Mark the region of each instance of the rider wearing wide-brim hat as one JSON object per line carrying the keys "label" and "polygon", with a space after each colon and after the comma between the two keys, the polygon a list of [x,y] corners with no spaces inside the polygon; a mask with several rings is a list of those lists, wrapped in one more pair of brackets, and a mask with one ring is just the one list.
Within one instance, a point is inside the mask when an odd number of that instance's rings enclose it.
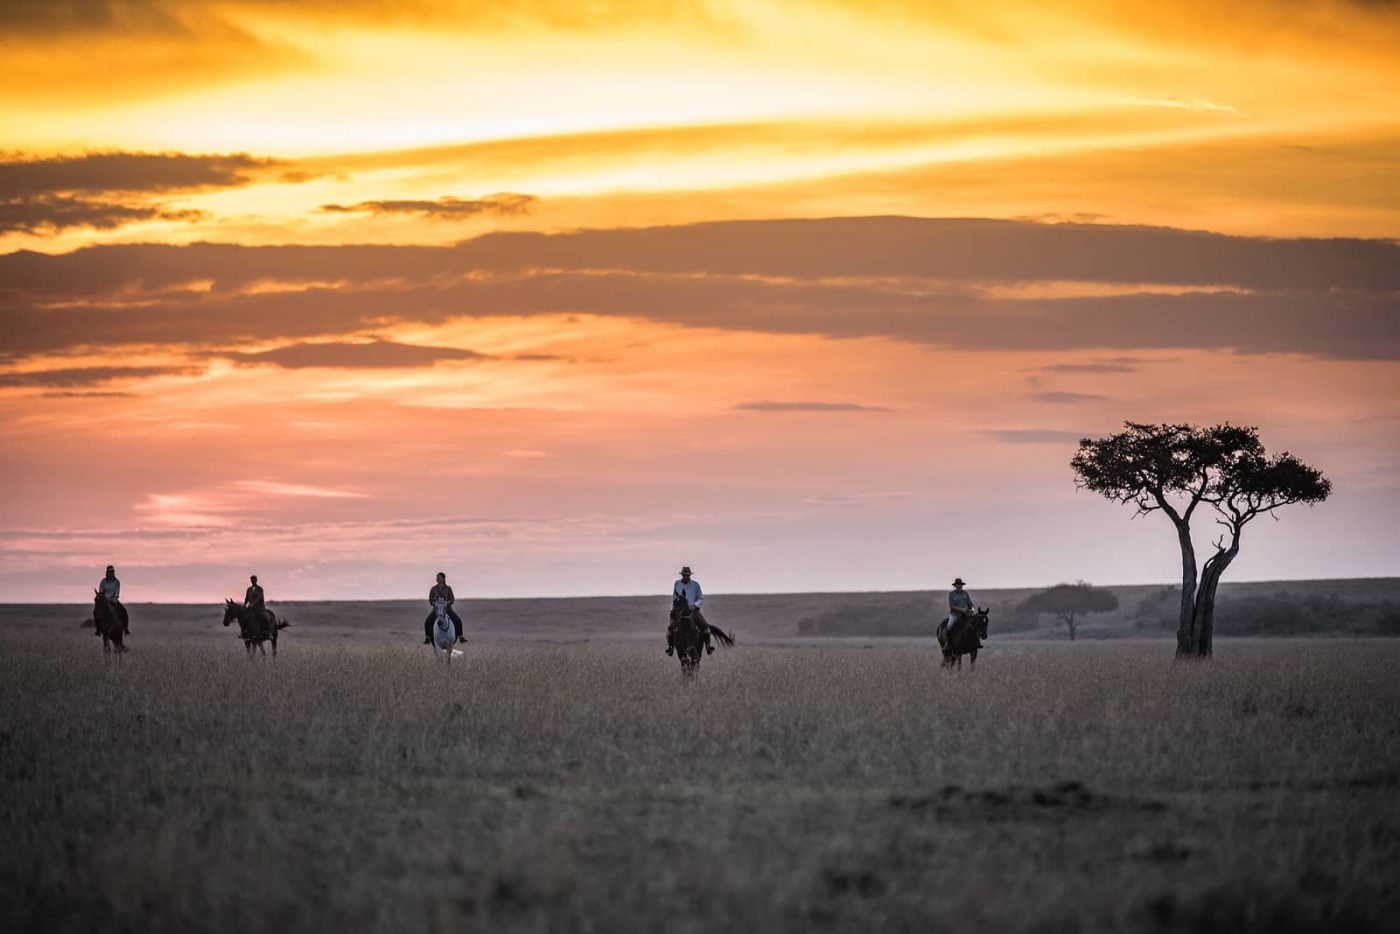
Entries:
{"label": "rider wearing wide-brim hat", "polygon": [[948,636],[950,640],[956,628],[965,618],[972,615],[974,611],[974,602],[968,593],[963,589],[966,583],[959,575],[952,583],[953,589],[949,594]]}
{"label": "rider wearing wide-brim hat", "polygon": [[692,579],[692,569],[688,566],[683,566],[680,571],[680,579],[673,584],[672,605],[668,626],[666,655],[673,655],[675,634],[678,627],[682,610],[688,607],[691,611],[693,619],[702,637],[707,653],[712,653],[714,649],[710,627],[699,609],[704,601],[703,593],[699,582]]}

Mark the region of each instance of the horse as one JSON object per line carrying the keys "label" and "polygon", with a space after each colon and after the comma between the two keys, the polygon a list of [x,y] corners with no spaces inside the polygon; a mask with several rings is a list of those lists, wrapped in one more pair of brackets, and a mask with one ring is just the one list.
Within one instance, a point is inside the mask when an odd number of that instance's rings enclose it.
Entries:
{"label": "horse", "polygon": [[[678,601],[679,605],[675,609],[677,626],[674,635],[674,645],[683,673],[687,676],[693,676],[698,668],[703,653],[704,637],[695,619],[695,608]],[[709,629],[716,641],[725,648],[734,646],[734,637],[713,624],[709,624]]]}
{"label": "horse", "polygon": [[432,645],[435,656],[440,660],[446,661],[450,665],[453,654],[461,654],[455,649],[456,635],[454,623],[447,611],[448,606],[445,598],[439,597],[434,601],[435,613],[435,618],[432,630]]}
{"label": "horse", "polygon": [[240,604],[231,599],[226,599],[223,626],[227,627],[236,620],[240,627],[240,636],[243,640],[250,660],[255,646],[264,657],[267,653],[262,643],[271,640],[274,658],[277,653],[278,631],[290,625],[287,621],[276,617],[270,610],[264,609],[255,611]]}
{"label": "horse", "polygon": [[937,638],[943,653],[943,667],[960,667],[963,654],[970,656],[970,663],[974,669],[978,651],[979,641],[988,637],[988,618],[989,608],[979,608],[970,617],[954,634],[953,644],[949,645],[948,632],[948,619],[944,617],[937,629]]}
{"label": "horse", "polygon": [[126,624],[115,602],[95,590],[93,618],[97,632],[102,636],[104,653],[110,655],[114,650],[118,656],[128,651],[124,644],[124,637]]}

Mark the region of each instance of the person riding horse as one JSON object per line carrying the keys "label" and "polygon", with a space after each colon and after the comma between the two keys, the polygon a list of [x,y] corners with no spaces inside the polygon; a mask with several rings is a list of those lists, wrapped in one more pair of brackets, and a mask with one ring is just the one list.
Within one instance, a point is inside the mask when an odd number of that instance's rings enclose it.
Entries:
{"label": "person riding horse", "polygon": [[[975,612],[974,602],[970,596],[964,589],[965,583],[960,577],[956,577],[952,584],[954,589],[949,594],[948,636],[950,640],[966,618],[970,618]],[[978,648],[982,647],[979,640]]]}
{"label": "person riding horse", "polygon": [[266,608],[263,588],[258,583],[257,575],[250,575],[250,585],[245,592],[244,607],[267,620],[270,626],[276,627],[276,617]]}
{"label": "person riding horse", "polygon": [[[98,583],[97,592],[111,603],[122,622],[124,634],[130,635],[128,611],[120,601],[121,584],[115,574],[114,566],[107,565],[104,578]],[[101,635],[101,627],[95,627],[95,635]]]}
{"label": "person riding horse", "polygon": [[675,635],[683,611],[689,609],[698,629],[702,635],[707,654],[714,651],[710,628],[699,608],[705,602],[699,582],[692,579],[692,569],[685,565],[680,572],[680,579],[673,584],[673,601],[667,633],[667,647],[664,653],[669,656],[674,655]]}
{"label": "person riding horse", "polygon": [[452,589],[446,582],[446,573],[439,571],[436,576],[436,583],[430,590],[428,596],[429,604],[432,608],[425,619],[424,626],[425,635],[424,644],[433,644],[432,631],[436,616],[436,602],[440,597],[446,601],[446,612],[452,621],[454,626],[457,644],[466,642],[462,632],[463,624],[461,619],[453,608],[455,597]]}

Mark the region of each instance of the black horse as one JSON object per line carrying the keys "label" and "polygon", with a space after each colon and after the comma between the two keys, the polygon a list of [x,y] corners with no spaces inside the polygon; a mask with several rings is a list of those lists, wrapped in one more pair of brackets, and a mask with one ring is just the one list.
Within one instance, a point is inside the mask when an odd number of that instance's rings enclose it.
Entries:
{"label": "black horse", "polygon": [[989,608],[979,608],[974,613],[969,614],[953,634],[950,645],[948,633],[948,619],[941,620],[937,630],[937,638],[944,657],[943,663],[944,667],[956,666],[960,668],[963,654],[970,656],[970,663],[974,668],[981,640],[987,638],[989,627],[988,618]]}
{"label": "black horse", "polygon": [[[695,618],[695,609],[682,601],[678,601],[674,612],[676,627],[674,635],[674,646],[684,674],[688,676],[694,675],[701,661],[705,639],[700,627]],[[716,641],[725,648],[733,646],[735,641],[733,636],[713,624],[708,624],[709,630]]]}
{"label": "black horse", "polygon": [[93,608],[93,618],[97,632],[102,636],[104,653],[109,655],[114,651],[119,655],[128,651],[124,644],[126,622],[118,605],[96,590]]}
{"label": "black horse", "polygon": [[240,636],[243,640],[250,660],[255,647],[265,656],[264,642],[271,641],[274,658],[277,653],[278,632],[290,625],[287,621],[277,617],[268,609],[253,610],[226,598],[223,626],[228,627],[236,620],[240,627]]}

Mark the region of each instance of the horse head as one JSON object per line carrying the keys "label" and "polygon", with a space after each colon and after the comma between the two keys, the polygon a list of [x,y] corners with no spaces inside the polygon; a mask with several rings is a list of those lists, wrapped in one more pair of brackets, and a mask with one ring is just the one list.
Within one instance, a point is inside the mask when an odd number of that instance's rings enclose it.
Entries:
{"label": "horse head", "polygon": [[224,627],[229,627],[233,621],[237,620],[241,622],[240,606],[231,599],[226,598],[224,617],[222,623]]}
{"label": "horse head", "polygon": [[989,620],[989,608],[978,607],[973,619],[979,638],[984,639],[988,638]]}

